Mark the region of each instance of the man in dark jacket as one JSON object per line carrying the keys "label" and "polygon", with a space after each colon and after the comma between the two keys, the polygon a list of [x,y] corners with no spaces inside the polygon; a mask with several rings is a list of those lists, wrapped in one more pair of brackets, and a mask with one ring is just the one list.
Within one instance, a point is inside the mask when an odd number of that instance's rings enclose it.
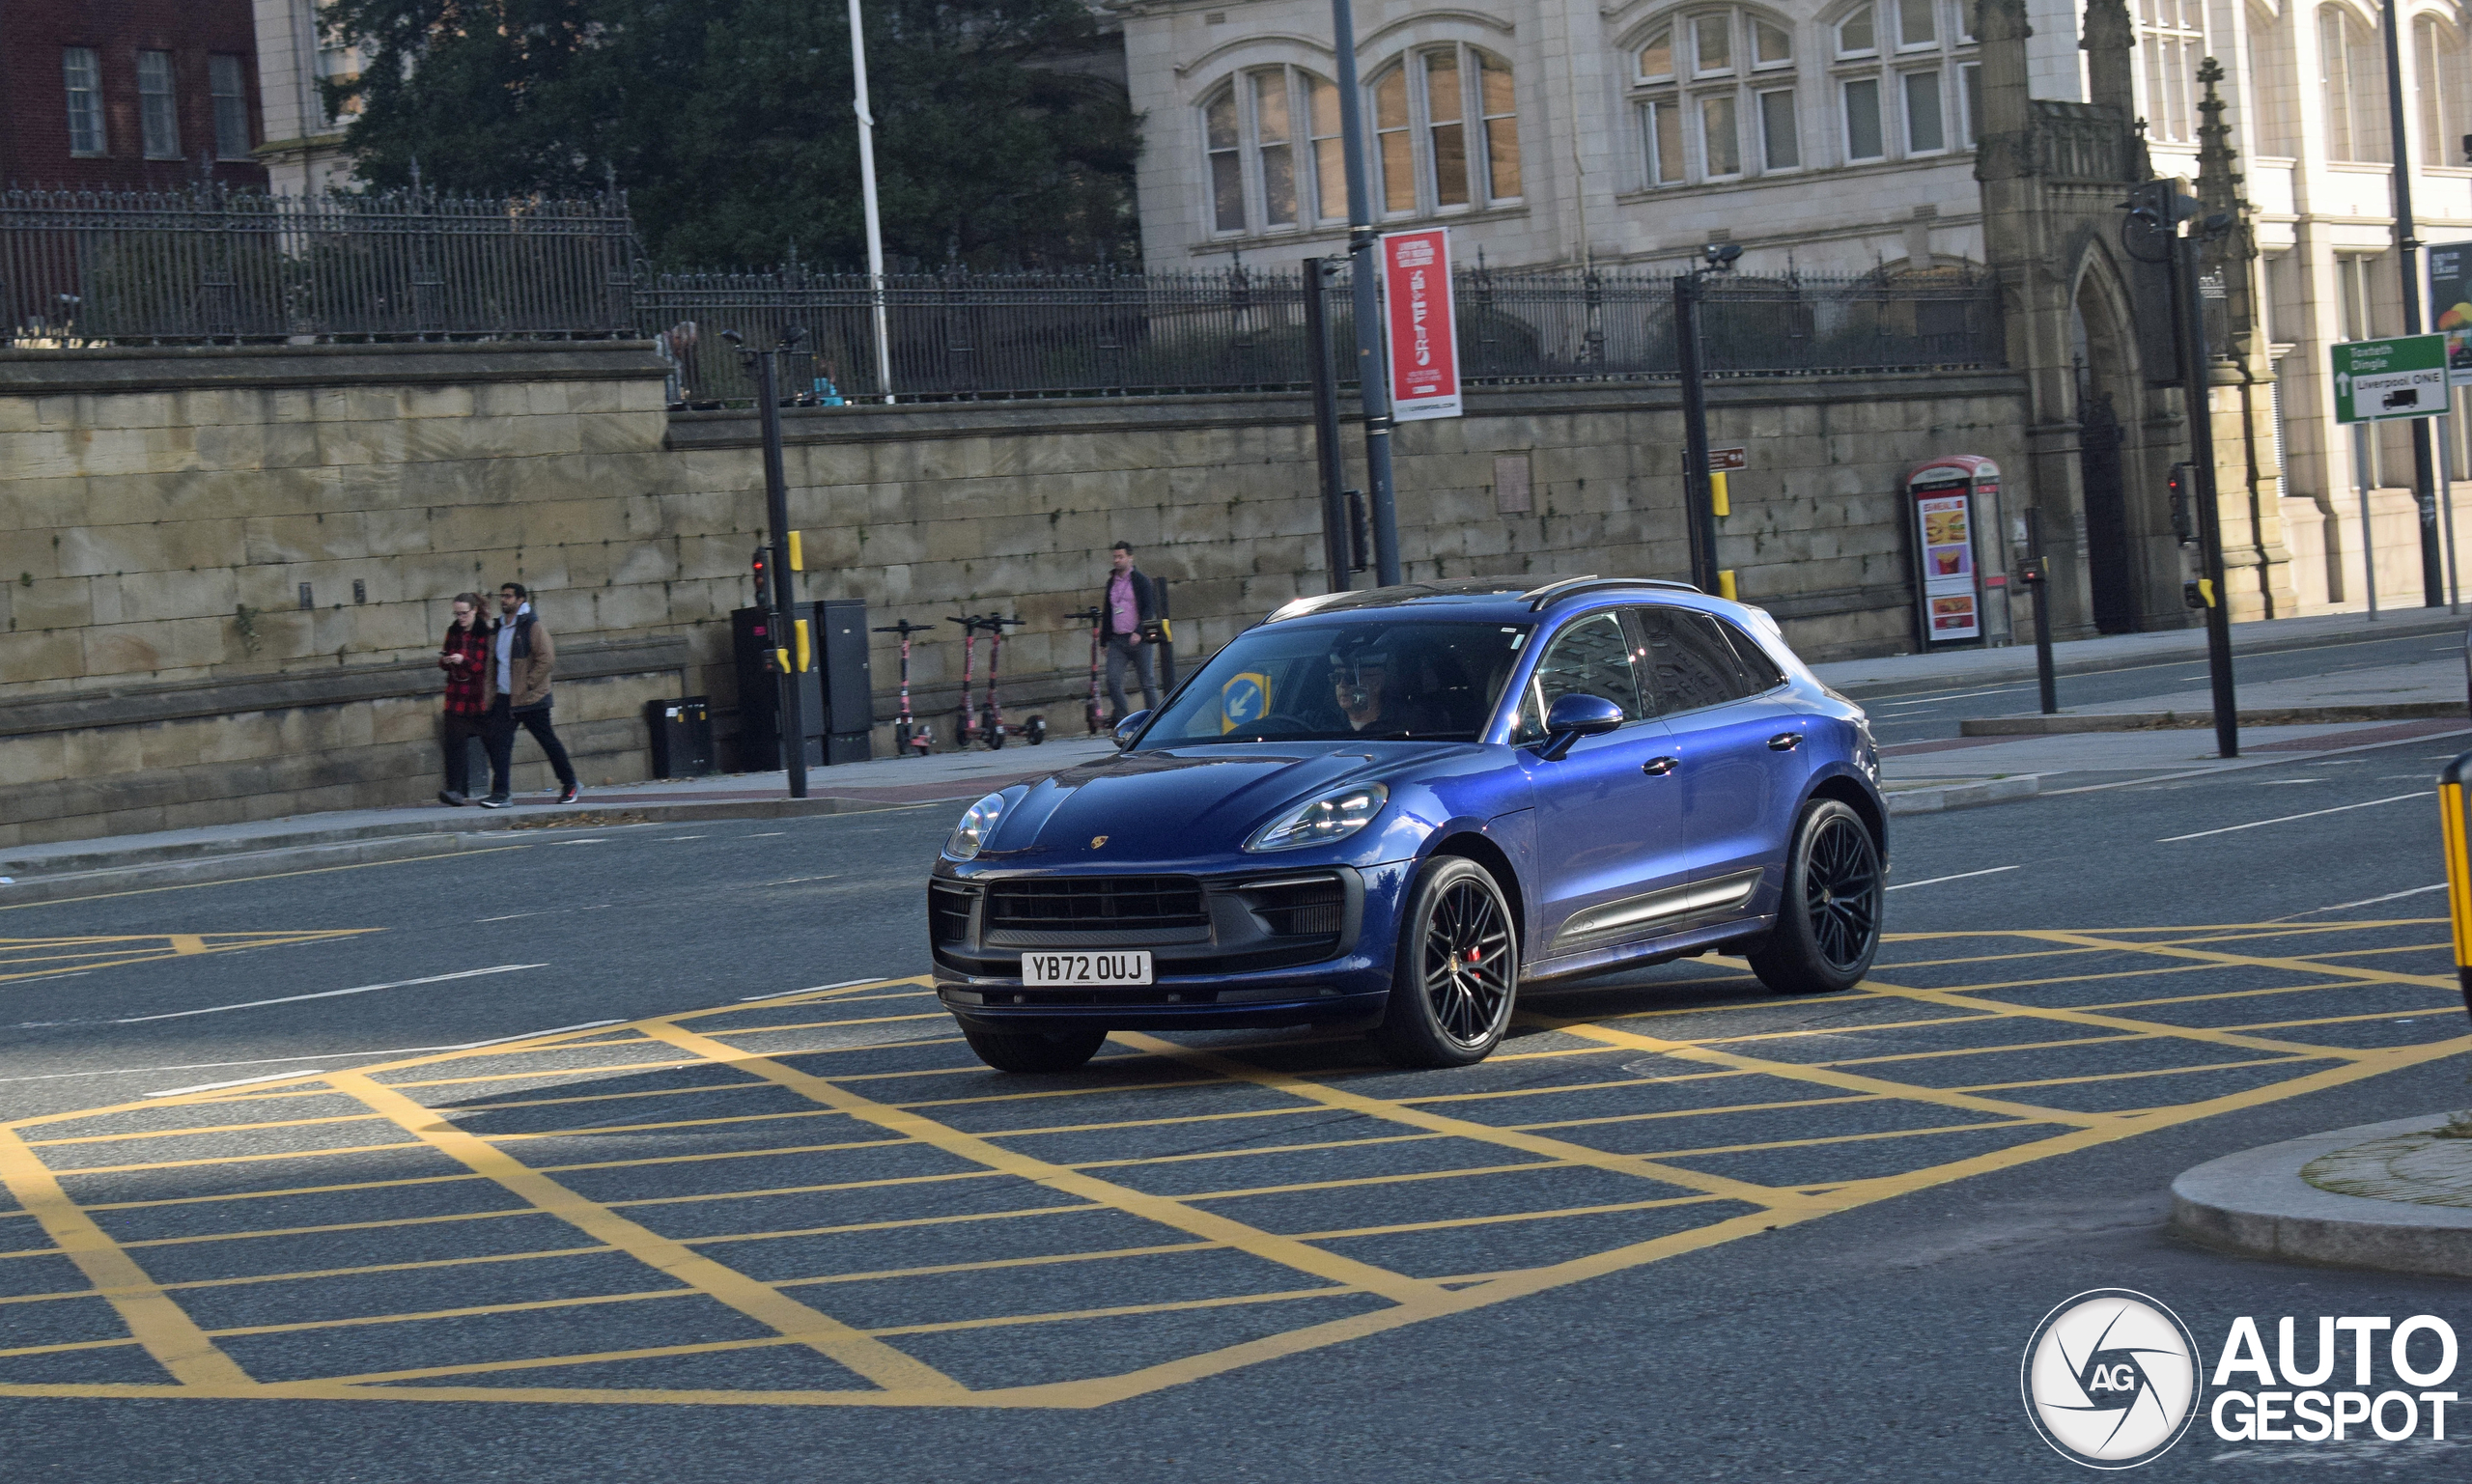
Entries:
{"label": "man in dark jacket", "polygon": [[437,663],[446,675],[441,733],[445,769],[445,787],[437,796],[442,803],[458,807],[469,802],[470,740],[487,737],[487,675],[492,628],[481,594],[466,592],[452,601],[453,620],[441,642]]}
{"label": "man in dark jacket", "polygon": [[1129,713],[1124,680],[1126,667],[1132,666],[1138,675],[1146,710],[1156,710],[1159,701],[1150,654],[1143,641],[1158,623],[1154,588],[1149,578],[1135,567],[1132,549],[1128,542],[1118,541],[1110,551],[1110,574],[1099,603],[1101,635],[1107,658],[1107,686],[1115,722],[1120,723]]}
{"label": "man in dark jacket", "polygon": [[525,586],[509,581],[498,592],[502,618],[493,638],[485,671],[492,791],[481,805],[500,809],[511,803],[510,777],[515,731],[520,724],[539,742],[558,780],[557,801],[570,804],[579,798],[578,782],[567,753],[551,727],[551,678],[554,665],[554,644],[548,630],[534,615]]}

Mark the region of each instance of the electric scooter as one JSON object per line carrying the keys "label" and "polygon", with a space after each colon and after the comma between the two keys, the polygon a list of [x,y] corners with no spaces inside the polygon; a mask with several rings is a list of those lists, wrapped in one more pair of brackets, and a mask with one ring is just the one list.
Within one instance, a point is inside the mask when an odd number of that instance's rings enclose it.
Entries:
{"label": "electric scooter", "polygon": [[910,669],[913,633],[928,631],[934,626],[913,624],[905,619],[894,626],[877,627],[874,631],[894,632],[900,636],[899,705],[895,730],[896,754],[903,756],[926,756],[932,753],[932,727],[914,720],[910,697]]}
{"label": "electric scooter", "polygon": [[955,725],[955,745],[957,750],[968,750],[979,737],[971,703],[971,692],[976,636],[985,620],[978,615],[952,616],[947,621],[961,625],[965,630],[965,662],[961,685],[959,715]]}
{"label": "electric scooter", "polygon": [[[982,713],[980,734],[989,750],[1001,749],[1007,735],[997,695],[997,682],[1005,627],[1023,625],[1026,620],[991,614],[979,621],[992,633],[990,669],[987,681],[985,705]],[[1043,738],[1044,724],[1042,719],[1039,730]]]}
{"label": "electric scooter", "polygon": [[1089,734],[1095,736],[1102,732],[1104,717],[1101,700],[1101,645],[1099,625],[1103,616],[1103,610],[1095,606],[1066,615],[1070,619],[1088,623],[1090,634],[1089,687],[1085,708],[1085,723]]}

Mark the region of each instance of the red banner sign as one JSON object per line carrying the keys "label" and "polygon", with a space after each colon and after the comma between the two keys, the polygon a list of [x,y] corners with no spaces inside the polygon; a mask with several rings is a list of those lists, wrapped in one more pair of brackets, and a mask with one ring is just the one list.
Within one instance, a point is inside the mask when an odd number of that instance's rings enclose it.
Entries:
{"label": "red banner sign", "polygon": [[1379,240],[1385,283],[1385,317],[1394,420],[1406,421],[1461,415],[1460,375],[1456,345],[1449,255],[1447,228],[1384,235]]}

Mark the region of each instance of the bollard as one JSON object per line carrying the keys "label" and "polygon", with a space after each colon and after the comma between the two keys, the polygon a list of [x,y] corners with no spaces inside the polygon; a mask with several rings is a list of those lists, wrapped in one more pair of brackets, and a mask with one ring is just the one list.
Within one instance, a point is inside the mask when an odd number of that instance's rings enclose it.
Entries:
{"label": "bollard", "polygon": [[2472,857],[2468,857],[2464,786],[2467,774],[2472,772],[2472,751],[2455,757],[2439,774],[2438,789],[2453,941],[2459,987],[2465,995],[2467,1013],[2472,1013]]}

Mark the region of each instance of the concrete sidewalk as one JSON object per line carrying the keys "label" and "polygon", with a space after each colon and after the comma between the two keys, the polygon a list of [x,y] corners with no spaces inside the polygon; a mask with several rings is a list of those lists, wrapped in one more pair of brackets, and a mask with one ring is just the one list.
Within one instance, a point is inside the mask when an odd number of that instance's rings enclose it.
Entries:
{"label": "concrete sidewalk", "polygon": [[[577,806],[532,795],[503,812],[432,805],[337,812],[8,849],[0,857],[0,905],[503,846],[510,831],[696,820],[784,818],[953,802],[1106,754],[1106,737],[1082,737],[986,751],[880,760],[810,770],[810,798],[789,799],[782,771],[656,781],[588,790]],[[1882,749],[1892,813],[1910,814],[2012,801],[2062,788],[2287,760],[2295,752],[2320,752],[2462,731],[2463,670],[2450,658],[2318,680],[2272,682],[2243,692],[2244,705],[2262,699],[2278,706],[2453,706],[2448,714],[2395,721],[2374,711],[2362,721],[2250,728],[2244,734],[2244,758],[2232,764],[2214,758],[2210,734],[2196,730],[2100,731],[2061,735],[1971,737],[1897,744]],[[1884,658],[1816,666],[1821,677],[1848,695],[1868,699],[2033,677],[2034,651],[2025,647]],[[2234,629],[2235,653],[2259,654],[2412,633],[2461,632],[2462,618],[2417,608],[2372,621],[2354,614],[2247,625]],[[2203,630],[2085,639],[2057,647],[2061,674],[2083,675],[2203,658]],[[2187,710],[2190,692],[2177,690],[2102,712]]]}

